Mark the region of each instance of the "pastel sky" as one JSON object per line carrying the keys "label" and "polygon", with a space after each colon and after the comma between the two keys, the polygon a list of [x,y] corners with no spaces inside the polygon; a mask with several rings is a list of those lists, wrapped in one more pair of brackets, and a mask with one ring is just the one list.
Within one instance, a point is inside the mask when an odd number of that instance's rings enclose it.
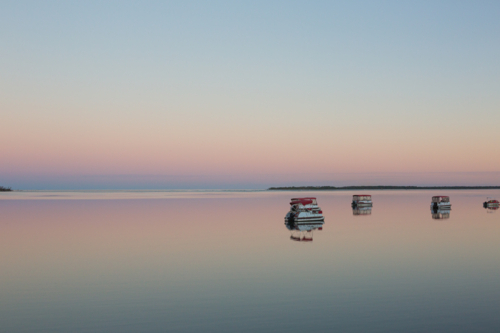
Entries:
{"label": "pastel sky", "polygon": [[79,1],[0,1],[0,185],[21,189],[196,188],[262,188],[279,185],[348,185],[353,184],[450,185],[500,185],[500,109],[500,1]]}

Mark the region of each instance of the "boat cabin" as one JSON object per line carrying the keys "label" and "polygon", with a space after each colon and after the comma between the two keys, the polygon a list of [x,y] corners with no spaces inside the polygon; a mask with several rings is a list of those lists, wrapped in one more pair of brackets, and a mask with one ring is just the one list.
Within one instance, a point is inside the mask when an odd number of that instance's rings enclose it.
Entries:
{"label": "boat cabin", "polygon": [[432,203],[439,203],[443,202],[445,203],[449,203],[450,201],[448,196],[433,196],[432,199]]}

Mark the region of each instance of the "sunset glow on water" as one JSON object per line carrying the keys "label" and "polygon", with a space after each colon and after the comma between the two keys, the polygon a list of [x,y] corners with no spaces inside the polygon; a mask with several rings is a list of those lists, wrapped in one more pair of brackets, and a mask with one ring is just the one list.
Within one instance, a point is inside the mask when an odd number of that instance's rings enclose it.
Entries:
{"label": "sunset glow on water", "polygon": [[[490,331],[499,325],[500,289],[497,283],[500,267],[498,244],[500,240],[500,215],[496,212],[490,213],[481,206],[486,196],[496,195],[499,191],[447,191],[453,206],[448,220],[432,219],[430,201],[433,191],[372,191],[373,207],[371,215],[355,216],[350,205],[352,191],[334,192],[141,192],[72,193],[62,197],[54,197],[54,192],[37,193],[37,200],[29,193],[1,195],[0,241],[2,245],[0,287],[1,293],[0,310],[3,326],[8,332],[82,332],[165,331],[178,332],[205,331],[214,332],[287,330],[291,332],[333,330],[354,332],[383,331],[440,332],[444,331],[467,332],[474,330]],[[289,198],[305,195],[317,197],[325,217],[324,229],[312,231],[313,241],[304,243],[291,240],[283,219],[289,208]]]}

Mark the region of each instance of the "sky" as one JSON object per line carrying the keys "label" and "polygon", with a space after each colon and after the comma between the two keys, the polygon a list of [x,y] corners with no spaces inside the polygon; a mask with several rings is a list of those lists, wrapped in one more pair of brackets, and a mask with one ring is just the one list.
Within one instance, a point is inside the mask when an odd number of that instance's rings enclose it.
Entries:
{"label": "sky", "polygon": [[272,186],[306,185],[500,185],[500,128],[500,1],[96,1],[0,1],[0,185],[21,189],[173,189],[266,188]]}

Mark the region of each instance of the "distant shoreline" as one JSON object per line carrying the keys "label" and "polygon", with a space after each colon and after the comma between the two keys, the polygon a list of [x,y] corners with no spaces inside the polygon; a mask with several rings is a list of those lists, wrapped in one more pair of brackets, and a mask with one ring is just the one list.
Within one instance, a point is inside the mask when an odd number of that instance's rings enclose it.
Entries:
{"label": "distant shoreline", "polygon": [[271,191],[309,191],[313,190],[326,191],[349,190],[481,190],[500,189],[500,186],[346,186],[342,187],[328,186],[301,186],[297,187],[294,186],[290,187],[271,187],[266,190]]}
{"label": "distant shoreline", "polygon": [[1,186],[0,187],[0,192],[11,192],[12,190],[10,187],[8,188]]}

